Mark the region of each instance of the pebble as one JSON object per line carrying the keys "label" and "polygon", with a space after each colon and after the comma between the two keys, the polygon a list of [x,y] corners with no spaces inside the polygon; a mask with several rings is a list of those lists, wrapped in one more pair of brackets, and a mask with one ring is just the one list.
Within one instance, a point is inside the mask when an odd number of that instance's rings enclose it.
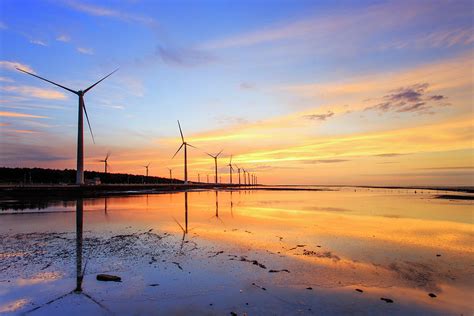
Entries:
{"label": "pebble", "polygon": [[98,274],[96,278],[97,280],[102,281],[106,281],[121,282],[121,278],[117,276],[106,274]]}

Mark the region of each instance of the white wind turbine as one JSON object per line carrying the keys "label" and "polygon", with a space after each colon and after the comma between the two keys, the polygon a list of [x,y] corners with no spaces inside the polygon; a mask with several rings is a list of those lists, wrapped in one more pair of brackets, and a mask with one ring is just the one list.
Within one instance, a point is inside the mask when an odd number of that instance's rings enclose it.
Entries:
{"label": "white wind turbine", "polygon": [[183,146],[184,146],[184,183],[187,184],[188,182],[187,162],[187,146],[189,146],[195,148],[197,148],[196,147],[186,142],[183,135],[179,121],[178,119],[177,123],[178,122],[179,129],[182,141],[182,143],[181,145],[173,156],[172,159],[176,156]]}
{"label": "white wind turbine", "polygon": [[205,153],[214,159],[215,167],[215,182],[217,185],[218,181],[218,177],[217,164],[217,160],[218,156],[222,153],[223,150],[221,150],[218,154],[214,155],[213,155],[209,153]]}
{"label": "white wind turbine", "polygon": [[100,162],[104,162],[104,173],[107,174],[108,168],[108,159],[110,155],[110,152],[107,152],[105,159],[101,160],[97,160]]}
{"label": "white wind turbine", "polygon": [[78,107],[78,128],[77,151],[77,163],[76,184],[84,184],[84,161],[83,128],[83,112],[85,114],[91,135],[94,143],[95,143],[90,123],[85,105],[84,99],[84,95],[90,90],[98,84],[117,71],[118,69],[109,74],[92,85],[84,90],[80,90],[76,91],[54,82],[29,72],[19,68],[15,68],[18,70],[25,73],[50,83],[68,91],[77,95],[79,100]]}
{"label": "white wind turbine", "polygon": [[240,168],[236,165],[235,165],[237,169],[238,173],[239,185],[241,185],[241,168]]}
{"label": "white wind turbine", "polygon": [[233,170],[232,161],[232,154],[230,157],[229,165],[228,163],[229,168],[230,182],[231,185],[233,182],[233,175],[232,173],[234,169]]}

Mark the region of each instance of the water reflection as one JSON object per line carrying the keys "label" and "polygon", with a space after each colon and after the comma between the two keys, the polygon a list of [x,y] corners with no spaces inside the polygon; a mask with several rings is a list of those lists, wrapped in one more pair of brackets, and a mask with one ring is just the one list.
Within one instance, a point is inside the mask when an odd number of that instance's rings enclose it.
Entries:
{"label": "water reflection", "polygon": [[[77,293],[82,293],[82,283],[83,279],[82,262],[83,240],[83,199],[79,198],[76,202],[76,287],[74,291]],[[107,212],[107,197],[105,200],[105,212]]]}
{"label": "water reflection", "polygon": [[[112,268],[117,261],[124,262],[129,259],[116,258],[119,247],[111,247],[103,232],[114,234],[115,242],[131,242],[133,251],[127,251],[135,260],[123,273],[141,280],[154,276],[161,281],[167,277],[177,278],[182,271],[173,266],[171,261],[179,261],[186,277],[195,278],[198,273],[209,276],[216,271],[229,278],[227,271],[239,271],[239,280],[266,282],[267,288],[305,288],[310,285],[314,288],[339,288],[341,292],[355,286],[364,290],[364,296],[389,294],[397,301],[432,304],[430,308],[446,311],[443,306],[453,305],[455,311],[465,311],[467,293],[472,290],[472,279],[474,251],[472,245],[472,203],[448,201],[433,199],[428,192],[421,194],[383,190],[351,190],[313,192],[295,191],[231,191],[184,192],[173,194],[157,194],[89,199],[77,199],[75,209],[68,203],[65,210],[76,211],[75,232],[75,270],[76,283],[73,292],[92,299],[86,292],[92,291],[95,285],[89,283],[85,269],[87,256],[83,259],[83,252],[88,252],[88,238],[83,241],[83,223],[87,223],[86,235],[101,236],[104,247],[113,248],[94,263],[104,259]],[[3,234],[7,234],[6,227],[16,230],[73,232],[74,218],[72,213],[48,213],[23,216],[7,215],[2,218]],[[139,259],[146,256],[145,265],[151,269],[146,272],[138,267]],[[195,281],[192,290],[200,291],[206,284]],[[168,286],[166,290],[187,287],[179,283]],[[140,291],[144,285],[135,287],[137,296],[149,295]],[[139,257],[134,246],[146,248]],[[431,291],[439,295],[436,300],[428,296]],[[171,260],[163,261],[167,252],[172,256]],[[171,248],[160,248],[164,243],[172,244]],[[128,293],[129,288],[122,287],[121,294]],[[147,245],[141,242],[153,237]],[[216,221],[226,222],[226,228]],[[73,287],[73,280],[69,280],[69,288]],[[211,282],[211,287],[222,286]],[[74,239],[67,242],[73,247]],[[34,227],[23,228],[29,223]]]}

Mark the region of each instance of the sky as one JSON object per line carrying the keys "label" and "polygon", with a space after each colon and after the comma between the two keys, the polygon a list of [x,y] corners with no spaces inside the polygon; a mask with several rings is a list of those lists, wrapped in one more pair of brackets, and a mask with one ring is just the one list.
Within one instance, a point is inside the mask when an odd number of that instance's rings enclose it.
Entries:
{"label": "sky", "polygon": [[233,164],[257,175],[262,184],[419,185],[474,185],[473,116],[474,44],[474,5],[472,1],[286,1],[279,0],[235,1],[162,1],[140,0],[104,1],[60,0],[2,0],[0,7],[0,165],[10,167],[76,168],[77,95],[15,70],[21,68],[75,90],[85,89],[115,69],[120,69],[87,93],[84,100],[96,142],[85,125],[85,169],[103,171],[101,160],[110,151],[109,172],[145,173],[144,165],[150,163],[149,175],[168,176],[168,168],[173,168],[173,176],[183,178],[183,153],[171,159],[181,142],[176,120],[180,121],[186,141],[198,148],[188,149],[189,180],[213,174],[213,160],[205,154],[224,150],[218,166],[223,182],[229,181],[229,159],[232,154]]}

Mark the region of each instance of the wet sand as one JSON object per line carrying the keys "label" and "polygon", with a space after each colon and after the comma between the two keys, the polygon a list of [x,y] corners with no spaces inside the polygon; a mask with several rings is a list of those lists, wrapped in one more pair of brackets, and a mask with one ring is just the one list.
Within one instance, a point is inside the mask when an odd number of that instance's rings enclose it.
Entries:
{"label": "wet sand", "polygon": [[[82,283],[83,294],[72,293],[76,280],[76,233],[74,227],[74,203],[46,206],[47,213],[1,215],[0,250],[3,265],[0,269],[0,312],[20,313],[30,311],[34,314],[169,314],[336,314],[468,314],[472,312],[470,300],[473,288],[472,201],[437,200],[435,192],[427,192],[423,195],[383,191],[352,190],[299,192],[281,191],[198,192],[89,199],[84,200],[84,224],[82,257],[84,276]],[[101,282],[95,278],[100,272],[120,276],[122,282]]]}

